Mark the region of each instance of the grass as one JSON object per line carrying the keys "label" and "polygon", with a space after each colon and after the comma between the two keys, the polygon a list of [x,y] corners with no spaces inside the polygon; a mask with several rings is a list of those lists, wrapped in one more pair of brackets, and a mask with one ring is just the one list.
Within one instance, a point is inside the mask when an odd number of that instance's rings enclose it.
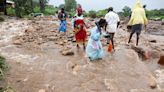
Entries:
{"label": "grass", "polygon": [[[4,80],[5,77],[5,73],[8,68],[7,64],[6,63],[6,59],[2,56],[0,56],[0,80]],[[12,88],[8,86],[9,87],[1,88],[0,87],[0,92],[15,92]]]}
{"label": "grass", "polygon": [[0,92],[17,92],[13,90],[12,87],[8,87],[0,89]]}
{"label": "grass", "polygon": [[7,60],[3,57],[1,55],[0,58],[0,80],[4,79],[6,69],[9,67],[7,66],[5,61]]}
{"label": "grass", "polygon": [[164,18],[164,16],[152,16],[154,17],[150,17],[150,19],[155,20],[156,19],[163,20]]}

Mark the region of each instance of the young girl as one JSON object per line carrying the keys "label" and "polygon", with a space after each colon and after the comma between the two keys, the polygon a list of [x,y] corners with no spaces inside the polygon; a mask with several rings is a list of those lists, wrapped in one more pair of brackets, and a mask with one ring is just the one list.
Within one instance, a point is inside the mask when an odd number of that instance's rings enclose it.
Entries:
{"label": "young girl", "polygon": [[102,29],[107,23],[105,19],[100,19],[97,23],[96,21],[96,25],[91,31],[91,35],[88,42],[86,49],[86,53],[88,58],[91,60],[102,59],[103,55],[104,54],[102,45],[100,41],[100,36],[101,38],[102,30],[101,32]]}

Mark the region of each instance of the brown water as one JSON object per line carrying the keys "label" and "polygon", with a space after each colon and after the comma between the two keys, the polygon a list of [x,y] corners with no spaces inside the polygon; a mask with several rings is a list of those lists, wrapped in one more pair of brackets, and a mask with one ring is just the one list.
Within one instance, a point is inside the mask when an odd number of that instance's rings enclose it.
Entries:
{"label": "brown water", "polygon": [[74,45],[76,44],[72,43],[73,49],[76,55],[72,56],[62,56],[60,53],[61,48],[63,47],[56,44],[52,41],[48,41],[40,45],[40,49],[38,50],[31,48],[30,50],[24,47],[20,46],[13,45],[12,41],[12,37],[23,34],[25,29],[29,26],[30,21],[24,20],[9,20],[1,24],[0,28],[2,29],[0,32],[1,36],[0,45],[0,49],[1,55],[5,56],[10,67],[6,80],[7,84],[16,90],[16,92],[38,92],[44,90],[47,92],[159,92],[164,88],[151,89],[149,86],[149,82],[152,80],[148,77],[154,73],[154,77],[157,73],[157,80],[160,86],[164,81],[163,77],[164,73],[163,68],[153,62],[153,60],[146,64],[141,61],[136,53],[127,46],[126,43],[127,38],[121,40],[120,38],[124,37],[129,34],[120,35],[118,34],[126,33],[121,30],[116,36],[119,41],[115,41],[117,45],[115,53],[111,54],[107,53],[103,60],[93,62],[89,62],[89,61],[85,56],[85,52],[81,49],[78,51]]}

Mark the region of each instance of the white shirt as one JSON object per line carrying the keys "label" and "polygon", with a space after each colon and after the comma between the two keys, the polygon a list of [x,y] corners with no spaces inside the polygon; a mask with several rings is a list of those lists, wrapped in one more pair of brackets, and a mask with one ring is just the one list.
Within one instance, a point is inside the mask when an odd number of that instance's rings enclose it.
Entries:
{"label": "white shirt", "polygon": [[115,33],[117,29],[117,24],[120,20],[118,14],[114,13],[116,12],[111,11],[105,15],[105,18],[108,23],[107,30],[109,33]]}

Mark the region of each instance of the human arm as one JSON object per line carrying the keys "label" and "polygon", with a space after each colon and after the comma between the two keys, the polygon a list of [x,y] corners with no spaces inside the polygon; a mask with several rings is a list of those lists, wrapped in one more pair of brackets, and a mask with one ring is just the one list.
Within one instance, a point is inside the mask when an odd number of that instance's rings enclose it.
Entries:
{"label": "human arm", "polygon": [[118,15],[117,16],[117,29],[119,27],[120,23],[120,19]]}

